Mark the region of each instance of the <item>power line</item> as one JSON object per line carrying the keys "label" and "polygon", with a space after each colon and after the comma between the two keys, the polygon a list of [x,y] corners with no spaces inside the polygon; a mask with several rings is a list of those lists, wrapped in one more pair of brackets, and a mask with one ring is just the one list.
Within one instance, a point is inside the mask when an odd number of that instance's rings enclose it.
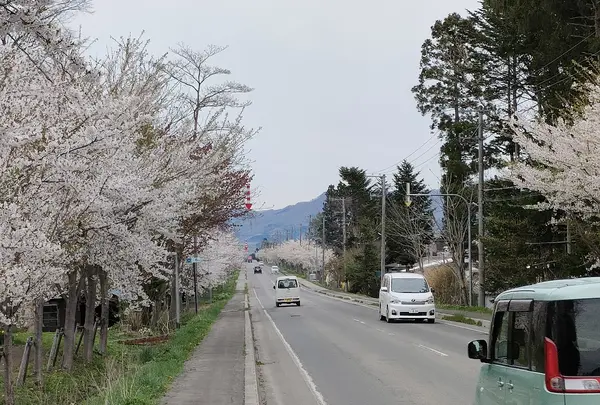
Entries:
{"label": "power line", "polygon": [[376,173],[380,173],[385,172],[392,168],[394,168],[399,165],[402,161],[406,160],[416,153],[417,152],[428,143],[437,136],[439,136],[439,132],[434,134],[415,150],[407,156],[401,160],[383,169],[374,172]]}

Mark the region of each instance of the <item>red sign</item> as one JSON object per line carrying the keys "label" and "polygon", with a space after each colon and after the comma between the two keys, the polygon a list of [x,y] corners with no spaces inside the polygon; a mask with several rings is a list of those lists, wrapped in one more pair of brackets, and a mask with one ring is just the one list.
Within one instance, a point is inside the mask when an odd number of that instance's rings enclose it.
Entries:
{"label": "red sign", "polygon": [[250,185],[248,182],[247,186],[246,197],[246,201],[245,206],[247,210],[249,210],[253,207],[252,206],[250,195]]}
{"label": "red sign", "polygon": [[245,251],[249,250],[248,249],[248,245],[246,243],[244,247]]}

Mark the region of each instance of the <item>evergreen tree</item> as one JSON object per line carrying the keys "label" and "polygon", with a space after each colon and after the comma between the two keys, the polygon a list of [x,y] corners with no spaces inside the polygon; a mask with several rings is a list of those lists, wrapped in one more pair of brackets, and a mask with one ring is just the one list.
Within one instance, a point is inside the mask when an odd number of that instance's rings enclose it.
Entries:
{"label": "evergreen tree", "polygon": [[575,235],[572,239],[572,253],[567,255],[565,242],[566,236],[566,226],[561,221],[561,213],[555,213],[550,210],[540,211],[526,207],[545,201],[543,197],[536,193],[516,189],[511,181],[495,180],[486,185],[492,190],[486,197],[486,207],[489,213],[486,217],[486,236],[484,240],[487,261],[485,287],[488,292],[498,292],[514,287],[534,283],[541,280],[585,275],[586,267],[590,264],[586,258],[590,251],[582,240]]}
{"label": "evergreen tree", "polygon": [[390,195],[389,221],[387,245],[388,259],[393,262],[411,266],[418,262],[421,257],[417,257],[418,252],[424,252],[433,239],[433,210],[431,206],[432,202],[429,197],[411,197],[412,203],[409,207],[405,205],[406,197],[406,184],[409,183],[411,194],[429,194],[429,190],[423,180],[419,178],[420,173],[416,172],[412,164],[405,160],[397,168],[397,172],[393,176],[394,191]]}
{"label": "evergreen tree", "polygon": [[360,229],[362,229],[360,246],[354,250],[353,263],[348,270],[348,279],[351,292],[369,295],[373,297],[378,297],[380,285],[380,278],[376,275],[380,268],[380,263],[378,250],[374,242],[376,238],[374,229],[367,224]]}
{"label": "evergreen tree", "polygon": [[[342,219],[341,207],[339,207],[339,202],[334,200],[340,196],[333,185],[330,185],[326,193],[326,198],[323,204],[323,209],[322,214],[325,218],[325,243],[327,247],[332,249],[336,254],[340,254],[343,248]],[[322,221],[318,228],[321,233],[322,231]]]}

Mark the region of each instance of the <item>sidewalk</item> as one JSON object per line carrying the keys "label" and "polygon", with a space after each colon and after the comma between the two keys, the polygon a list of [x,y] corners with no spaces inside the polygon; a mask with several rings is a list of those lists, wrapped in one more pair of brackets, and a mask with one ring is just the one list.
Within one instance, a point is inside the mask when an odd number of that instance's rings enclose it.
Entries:
{"label": "sidewalk", "polygon": [[161,404],[168,405],[209,405],[244,404],[245,382],[245,298],[244,292],[246,271],[242,270],[236,286],[236,293],[226,305],[209,333],[195,351],[190,359],[185,363],[183,372],[176,378]]}
{"label": "sidewalk", "polygon": [[[299,277],[299,282],[303,287],[322,294],[359,303],[376,307],[379,305],[379,300],[376,298],[332,290],[321,286]],[[441,316],[456,315],[460,315],[481,322],[481,327],[489,328],[491,318],[491,314],[486,313],[462,311],[458,310],[443,309],[437,311],[437,314]]]}

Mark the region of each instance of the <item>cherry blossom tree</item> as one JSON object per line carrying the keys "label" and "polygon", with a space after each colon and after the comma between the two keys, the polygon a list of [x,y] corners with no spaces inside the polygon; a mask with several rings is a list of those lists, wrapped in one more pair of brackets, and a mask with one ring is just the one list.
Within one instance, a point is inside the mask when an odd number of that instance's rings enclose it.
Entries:
{"label": "cherry blossom tree", "polygon": [[591,96],[591,103],[572,124],[561,120],[555,125],[550,125],[543,122],[516,119],[511,123],[515,133],[515,139],[526,153],[529,161],[513,165],[511,174],[516,184],[522,187],[537,191],[544,195],[547,201],[538,208],[563,210],[581,215],[585,218],[596,217],[600,203],[600,184],[598,180],[600,173],[600,158],[598,152],[600,148],[600,87],[594,86]]}
{"label": "cherry blossom tree", "polygon": [[591,252],[589,259],[597,262],[591,267],[597,267],[600,262],[600,249],[597,242],[597,233],[589,230],[598,225],[600,218],[598,214],[600,207],[600,184],[598,180],[600,172],[600,159],[598,153],[600,146],[599,136],[600,110],[600,85],[589,85],[590,103],[571,123],[560,119],[554,126],[540,121],[532,121],[519,117],[512,120],[511,125],[515,133],[515,140],[526,154],[527,159],[512,166],[509,173],[512,181],[519,187],[537,192],[544,196],[544,202],[538,204],[533,208],[567,214],[573,221],[580,236]]}
{"label": "cherry blossom tree", "polygon": [[[290,240],[281,244],[268,248],[262,249],[260,254],[263,259],[269,263],[286,264],[299,267],[306,271],[319,268],[322,264],[322,252],[319,246],[315,252],[315,245],[306,241],[302,242],[294,240]],[[334,252],[330,249],[325,249],[325,267],[334,257]]]}
{"label": "cherry blossom tree", "polygon": [[[13,403],[10,356],[12,326],[25,320],[24,308],[35,307],[36,347],[36,370],[41,383],[41,323],[44,301],[59,294],[67,298],[63,368],[72,369],[75,338],[75,315],[80,293],[85,292],[84,356],[90,361],[92,356],[95,310],[99,286],[101,309],[101,352],[106,349],[109,290],[119,289],[123,300],[142,302],[148,298],[145,286],[152,279],[170,280],[172,270],[166,265],[168,256],[175,251],[181,258],[190,251],[192,236],[199,236],[202,253],[207,257],[206,275],[201,278],[201,288],[222,282],[243,255],[238,241],[227,231],[229,219],[247,214],[243,208],[244,188],[251,178],[243,146],[257,131],[245,128],[241,112],[230,118],[228,109],[246,106],[235,101],[235,94],[250,91],[245,85],[205,84],[205,80],[229,71],[206,66],[202,55],[212,56],[211,48],[204,54],[182,49],[176,62],[150,56],[142,39],[123,38],[106,58],[94,64],[80,57],[81,44],[59,29],[62,14],[86,6],[86,0],[49,1],[16,0],[0,6],[1,28],[9,40],[0,46],[0,156],[0,226],[2,230],[0,248],[0,321],[5,331],[5,385],[7,403]],[[189,64],[207,76],[197,83],[195,95],[202,94],[202,102],[191,103],[190,89],[184,88],[182,73]]]}

